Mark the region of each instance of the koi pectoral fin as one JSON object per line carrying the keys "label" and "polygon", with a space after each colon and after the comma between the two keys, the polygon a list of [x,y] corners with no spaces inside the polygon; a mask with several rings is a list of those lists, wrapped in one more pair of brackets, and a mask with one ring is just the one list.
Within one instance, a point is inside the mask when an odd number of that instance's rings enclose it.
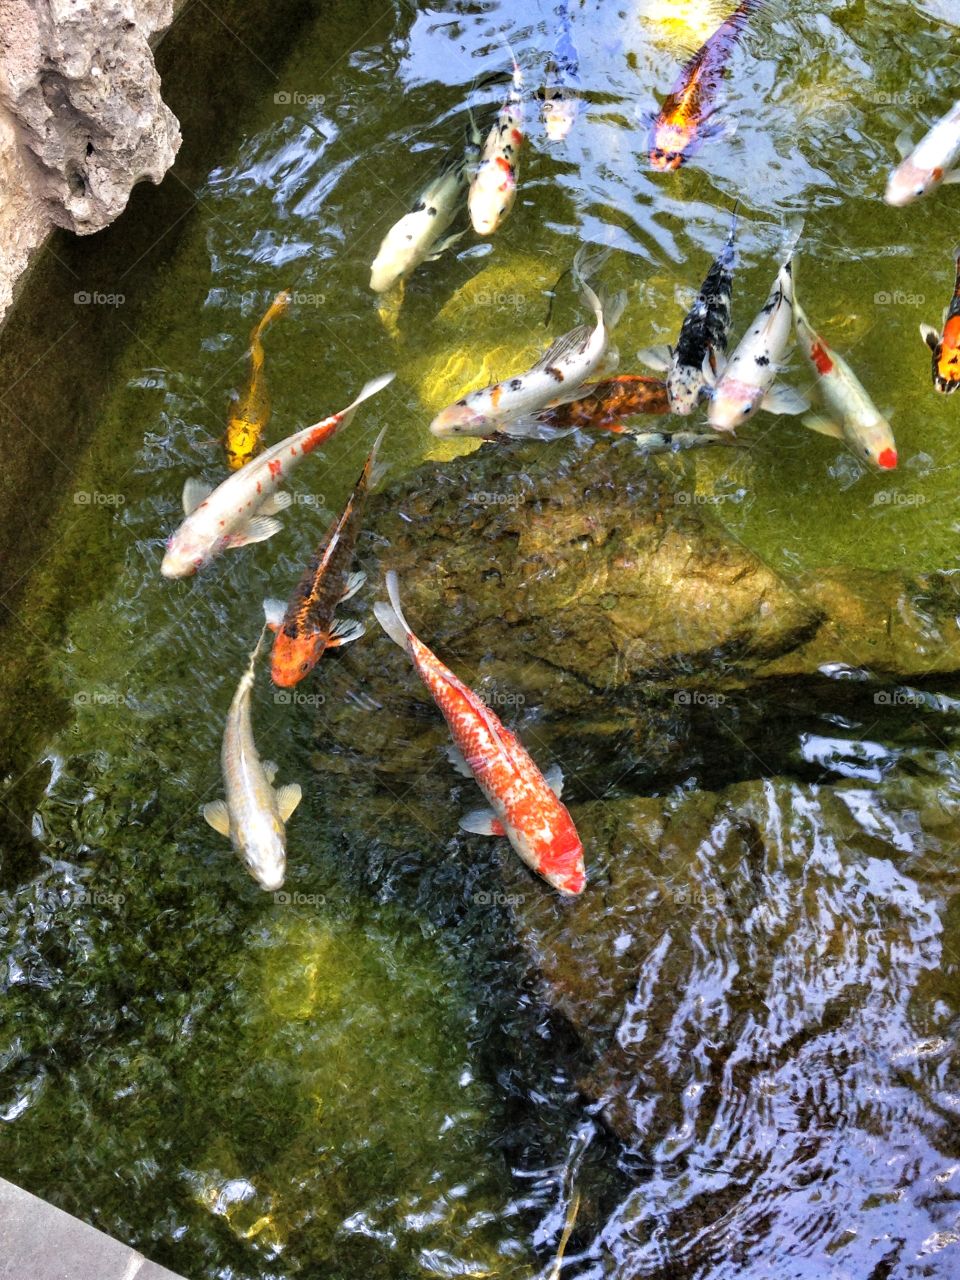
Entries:
{"label": "koi pectoral fin", "polygon": [[280,490],[268,496],[258,508],[258,515],[265,516],[272,516],[289,507],[293,501],[291,493]]}
{"label": "koi pectoral fin", "polygon": [[960,184],[960,169],[955,169],[946,173],[942,181],[942,185],[953,185]]}
{"label": "koi pectoral fin", "polygon": [[190,516],[209,496],[213,490],[213,486],[195,477],[187,478],[184,486],[182,496],[182,502],[185,515]]}
{"label": "koi pectoral fin", "polygon": [[819,414],[813,412],[804,415],[801,420],[803,425],[809,429],[825,436],[842,440],[845,438],[842,427],[835,422]]}
{"label": "koi pectoral fin", "polygon": [[355,595],[365,583],[367,575],[362,571],[357,571],[349,575],[346,582],[344,591],[340,598],[341,602],[347,601]]}
{"label": "koi pectoral fin", "polygon": [[776,414],[787,414],[792,415],[806,413],[810,408],[810,403],[807,398],[793,388],[781,383],[777,383],[766,393],[760,406],[768,412]]}
{"label": "koi pectoral fin", "polygon": [[268,598],[263,601],[263,609],[267,626],[272,632],[276,633],[282,625],[285,617],[287,607],[285,602],[276,598]]}
{"label": "koi pectoral fin", "polygon": [[671,347],[667,345],[659,345],[640,350],[637,354],[641,363],[656,371],[665,372],[669,370],[672,364],[673,352]]}
{"label": "koi pectoral fin", "polygon": [[905,159],[913,149],[912,136],[909,128],[905,128],[897,137],[895,141],[895,147],[901,159]]}
{"label": "koi pectoral fin", "polygon": [[225,544],[230,548],[237,548],[267,540],[282,528],[281,523],[271,516],[256,516],[251,519],[243,529],[229,538]]}
{"label": "koi pectoral fin", "polygon": [[226,838],[230,838],[230,821],[227,806],[224,800],[217,800],[203,806],[202,813],[205,820],[213,829]]}
{"label": "koi pectoral fin", "polygon": [[492,809],[478,809],[469,812],[460,819],[459,826],[462,831],[472,834],[497,837],[505,836],[505,832],[502,824]]}
{"label": "koi pectoral fin", "polygon": [[433,252],[427,257],[426,261],[434,261],[440,258],[442,254],[452,247],[461,240],[466,233],[465,231],[460,231],[446,237],[435,246]]}
{"label": "koi pectoral fin", "polygon": [[355,619],[343,619],[337,621],[332,630],[326,647],[331,649],[344,646],[360,638],[365,632],[365,627],[363,623]]}
{"label": "koi pectoral fin", "polygon": [[926,345],[935,352],[940,342],[940,336],[936,329],[927,324],[920,324],[920,330],[921,336]]}
{"label": "koi pectoral fin", "polygon": [[278,766],[276,762],[272,761],[264,761],[262,765],[263,771],[268,783],[272,784],[278,771]]}
{"label": "koi pectoral fin", "polygon": [[472,780],[474,775],[467,762],[463,754],[456,745],[451,743],[444,748],[445,753],[450,763],[459,774]]}
{"label": "koi pectoral fin", "polygon": [[564,780],[562,769],[559,765],[553,765],[544,772],[544,779],[550,788],[559,799],[562,795]]}
{"label": "koi pectoral fin", "polygon": [[289,783],[275,791],[275,796],[278,810],[283,823],[287,822],[300,803],[302,796],[302,789],[299,783]]}

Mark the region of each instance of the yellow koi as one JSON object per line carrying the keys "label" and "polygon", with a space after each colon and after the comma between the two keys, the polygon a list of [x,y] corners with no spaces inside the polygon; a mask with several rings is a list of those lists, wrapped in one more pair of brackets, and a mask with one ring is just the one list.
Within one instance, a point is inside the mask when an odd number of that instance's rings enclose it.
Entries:
{"label": "yellow koi", "polygon": [[262,447],[261,438],[270,418],[271,408],[264,377],[264,351],[261,339],[272,320],[287,310],[291,301],[291,294],[285,290],[277,294],[267,311],[251,333],[249,354],[251,369],[248,384],[232,406],[224,441],[229,470],[236,471],[243,467]]}

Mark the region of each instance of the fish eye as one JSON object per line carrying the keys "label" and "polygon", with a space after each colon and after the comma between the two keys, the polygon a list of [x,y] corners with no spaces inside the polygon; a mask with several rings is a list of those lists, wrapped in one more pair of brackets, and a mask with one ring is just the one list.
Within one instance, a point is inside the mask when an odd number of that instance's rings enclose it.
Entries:
{"label": "fish eye", "polygon": [[309,661],[302,661],[300,668],[301,672],[305,672],[309,670]]}

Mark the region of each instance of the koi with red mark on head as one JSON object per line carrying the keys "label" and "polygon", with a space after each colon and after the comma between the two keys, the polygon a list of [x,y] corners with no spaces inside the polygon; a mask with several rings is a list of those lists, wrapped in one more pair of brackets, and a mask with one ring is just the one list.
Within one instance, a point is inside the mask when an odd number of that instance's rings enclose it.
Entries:
{"label": "koi with red mark on head", "polygon": [[304,429],[269,449],[227,478],[215,489],[193,478],[186,480],[183,493],[184,520],[169,540],[161,566],[163,577],[178,578],[191,575],[225,550],[266,540],[282,527],[274,514],[291,504],[290,494],[278,491],[283,481],[295,465],[325,442],[350,421],[360,404],[381,390],[394,379],[391,373],[367,383],[355,400],[345,409]]}
{"label": "koi with red mark on head", "polygon": [[655,171],[666,172],[678,170],[705,140],[722,132],[726,127],[717,115],[720,87],[732,51],[744,29],[751,14],[765,4],[768,0],[741,0],[733,14],[715,31],[686,64],[653,123],[649,147],[650,164]]}
{"label": "koi with red mark on head", "polygon": [[513,77],[511,88],[485,141],[478,166],[471,182],[468,199],[468,207],[473,228],[480,236],[493,234],[512,209],[517,189],[519,157],[524,139],[523,81],[519,65],[512,53]]}
{"label": "koi with red mark on head", "polygon": [[960,385],[960,246],[954,250],[956,273],[954,293],[949,306],[944,315],[944,325],[942,333],[938,333],[933,327],[925,324],[920,326],[921,335],[932,353],[932,376],[935,389],[942,394],[953,394]]}
{"label": "koi with red mark on head", "polygon": [[271,675],[275,685],[286,688],[295,686],[317,665],[326,650],[343,646],[361,637],[366,629],[357,619],[335,620],[335,613],[340,604],[350,599],[362,587],[366,574],[350,571],[367,496],[373,480],[377,456],[385,431],[385,427],[377,437],[346,506],[311,558],[288,603],[271,598],[263,602],[268,627],[275,633],[271,662]]}
{"label": "koi with red mark on head", "polygon": [[515,735],[510,732],[471,689],[461,682],[413,633],[402,614],[396,573],[391,571],[385,576],[390,603],[375,604],[375,615],[385,631],[410,656],[419,675],[444,716],[462,760],[460,766],[472,776],[490,804],[490,810],[469,814],[461,821],[462,828],[478,834],[505,835],[523,862],[561,893],[574,896],[582,892],[586,881],[582,845],[570,814],[559,798],[560,779],[554,780],[555,791]]}
{"label": "koi with red mark on head", "polygon": [[855,455],[881,470],[891,470],[897,467],[898,456],[892,429],[846,361],[831,349],[814,328],[794,295],[794,316],[798,345],[815,379],[813,391],[821,407],[802,418],[804,425],[816,432],[845,442]]}
{"label": "koi with red mark on head", "polygon": [[244,466],[262,446],[261,438],[271,416],[271,408],[263,373],[264,363],[263,334],[273,319],[285,312],[290,305],[291,294],[285,290],[277,294],[267,311],[251,333],[249,353],[251,365],[249,381],[231,411],[224,441],[228,465],[231,470],[237,470]]}

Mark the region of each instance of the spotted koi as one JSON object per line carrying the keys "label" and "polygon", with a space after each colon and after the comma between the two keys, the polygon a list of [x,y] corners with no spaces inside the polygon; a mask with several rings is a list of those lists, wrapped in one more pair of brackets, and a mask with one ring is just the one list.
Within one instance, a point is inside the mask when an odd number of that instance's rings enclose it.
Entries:
{"label": "spotted koi", "polygon": [[473,177],[468,198],[468,206],[472,225],[477,234],[486,236],[494,233],[509,213],[515,201],[517,189],[519,157],[524,140],[523,80],[519,64],[513,57],[513,78],[510,90],[483,146],[479,165]]}
{"label": "spotted koi", "polygon": [[290,494],[279,491],[284,480],[298,463],[332,438],[335,433],[350,421],[359,405],[390,383],[395,375],[389,374],[369,382],[348,408],[298,432],[268,449],[215,488],[193,478],[186,480],[183,493],[184,520],[169,541],[161,566],[163,577],[178,578],[191,575],[225,550],[264,541],[281,528],[274,514],[291,504]]}
{"label": "spotted koi", "polygon": [[765,4],[768,0],[741,0],[736,9],[697,51],[684,67],[669,95],[664,101],[651,130],[649,158],[652,169],[662,172],[675,171],[691,157],[705,140],[723,131],[724,126],[717,115],[721,85],[731,53],[743,32],[750,16]]}
{"label": "spotted koi", "polygon": [[960,385],[960,246],[954,250],[954,260],[956,264],[956,280],[953,296],[944,316],[944,325],[942,333],[938,333],[931,325],[921,325],[920,329],[922,337],[932,353],[932,376],[935,389],[942,394],[953,394]]}
{"label": "spotted koi", "polygon": [[460,827],[475,834],[505,835],[523,862],[564,895],[578,895],[586,885],[582,845],[570,814],[559,798],[563,780],[556,776],[552,787],[515,735],[509,731],[472,690],[462,683],[411,630],[402,613],[396,572],[390,571],[385,577],[390,603],[376,603],[375,615],[385,631],[410,657],[416,670],[446,720],[458,752],[458,767],[474,779],[492,808],[466,815]]}

